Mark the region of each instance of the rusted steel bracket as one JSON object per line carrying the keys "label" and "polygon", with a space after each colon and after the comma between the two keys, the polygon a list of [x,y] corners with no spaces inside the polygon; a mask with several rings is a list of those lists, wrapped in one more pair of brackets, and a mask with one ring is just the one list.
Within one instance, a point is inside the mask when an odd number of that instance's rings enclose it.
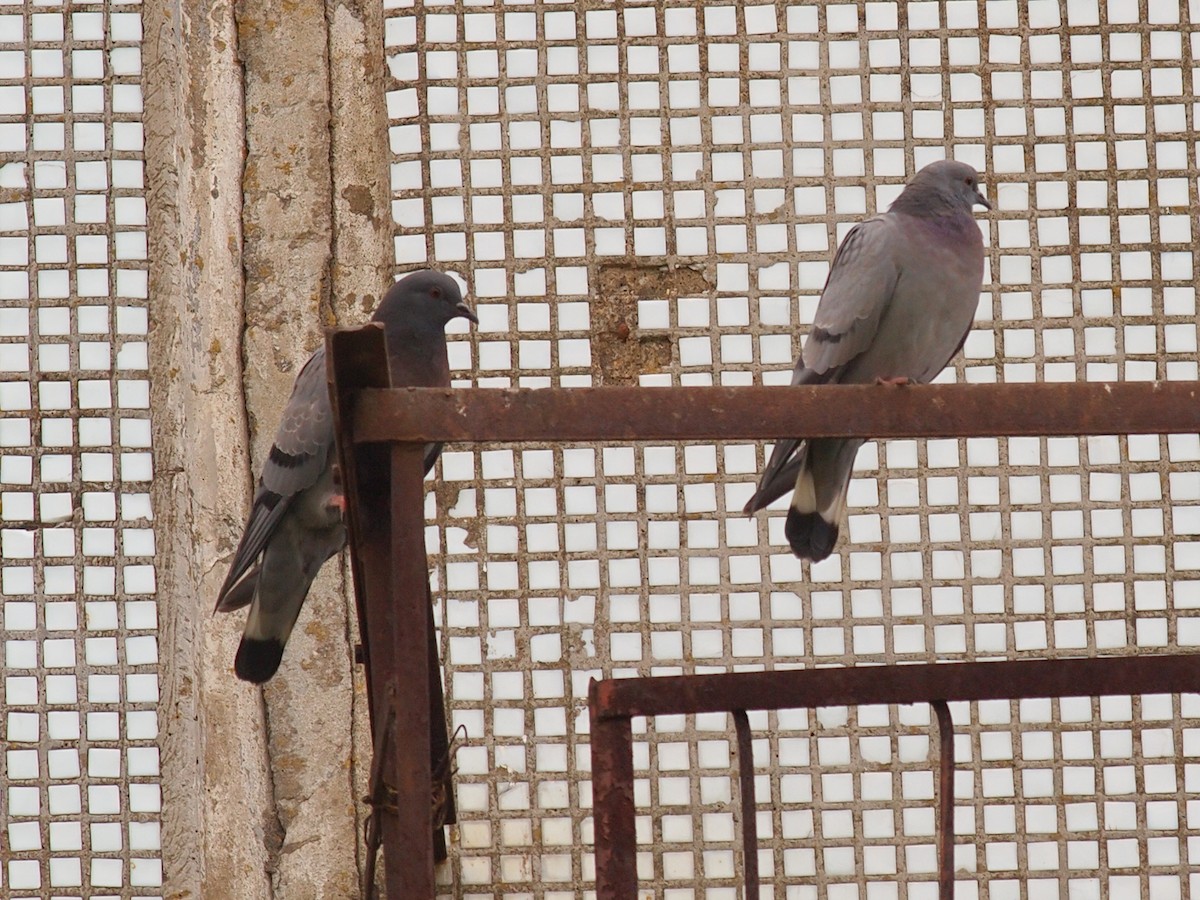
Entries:
{"label": "rusted steel bracket", "polygon": [[926,702],[933,706],[939,730],[938,845],[940,900],[953,900],[953,819],[954,737],[948,702],[988,700],[1194,692],[1200,685],[1200,654],[857,667],[618,679],[589,683],[597,900],[632,900],[637,894],[635,811],[633,796],[632,717],[725,712],[734,714],[740,776],[746,898],[758,896],[757,847],[749,726],[745,711]]}
{"label": "rusted steel bracket", "polygon": [[371,801],[374,805],[368,823],[368,868],[373,889],[375,863],[370,841],[383,843],[385,879],[388,897],[433,897],[435,864],[447,855],[442,825],[455,822],[449,746],[424,543],[424,442],[354,443],[348,431],[355,402],[364,388],[387,388],[390,382],[383,330],[370,324],[362,329],[331,331],[327,337],[327,367],[341,475],[347,501],[347,524],[363,661],[374,741]]}

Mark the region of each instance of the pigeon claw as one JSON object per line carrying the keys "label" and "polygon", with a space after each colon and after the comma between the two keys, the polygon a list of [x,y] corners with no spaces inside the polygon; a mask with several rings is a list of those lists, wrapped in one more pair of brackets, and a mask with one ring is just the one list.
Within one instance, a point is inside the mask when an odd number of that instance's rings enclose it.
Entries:
{"label": "pigeon claw", "polygon": [[911,381],[907,376],[892,376],[888,377],[878,376],[875,380],[875,385],[900,386],[910,385]]}

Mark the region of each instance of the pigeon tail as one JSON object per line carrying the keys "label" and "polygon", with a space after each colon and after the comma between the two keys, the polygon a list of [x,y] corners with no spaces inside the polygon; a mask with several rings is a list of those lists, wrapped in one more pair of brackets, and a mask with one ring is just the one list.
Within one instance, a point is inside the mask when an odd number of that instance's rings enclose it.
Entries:
{"label": "pigeon tail", "polygon": [[235,672],[238,678],[251,683],[262,684],[271,678],[280,666],[285,644],[276,638],[257,639],[244,636],[239,645],[235,660]]}
{"label": "pigeon tail", "polygon": [[838,538],[839,528],[838,523],[826,521],[818,512],[802,512],[791,506],[788,512],[785,528],[785,534],[795,556],[815,562],[820,562],[831,554]]}
{"label": "pigeon tail", "polygon": [[840,525],[845,513],[849,484],[854,460],[862,441],[834,439],[812,441],[799,469],[785,527],[785,534],[795,556],[818,563],[831,554],[838,540]]}
{"label": "pigeon tail", "polygon": [[296,569],[287,564],[301,553],[285,546],[282,553],[276,548],[269,549],[263,563],[263,573],[258,580],[258,587],[248,615],[235,660],[235,672],[240,679],[256,683],[265,682],[275,674],[313,579],[327,557],[323,550],[308,558],[302,568]]}
{"label": "pigeon tail", "polygon": [[796,480],[795,489],[785,525],[785,535],[795,555],[799,558],[818,562],[829,556],[838,539],[841,505],[835,502],[831,509],[819,510],[816,486],[811,465],[802,465]]}

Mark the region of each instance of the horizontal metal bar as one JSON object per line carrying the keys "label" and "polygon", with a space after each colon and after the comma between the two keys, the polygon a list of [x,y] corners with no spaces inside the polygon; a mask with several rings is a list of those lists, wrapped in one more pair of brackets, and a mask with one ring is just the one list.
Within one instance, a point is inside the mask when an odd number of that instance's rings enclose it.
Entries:
{"label": "horizontal metal bar", "polygon": [[1190,433],[1200,431],[1200,382],[1116,382],[1106,383],[962,384],[905,386],[867,385],[703,387],[616,387],[542,390],[432,389],[363,390],[354,409],[353,432],[355,442],[414,441],[418,442],[733,440],[797,437],[862,437],[866,438]]}
{"label": "horizontal metal bar", "polygon": [[829,668],[605,680],[594,683],[594,703],[599,717],[630,717],[766,709],[811,708],[827,706],[1006,699],[1200,692],[1200,653],[1150,656],[931,664],[921,665],[833,667]]}

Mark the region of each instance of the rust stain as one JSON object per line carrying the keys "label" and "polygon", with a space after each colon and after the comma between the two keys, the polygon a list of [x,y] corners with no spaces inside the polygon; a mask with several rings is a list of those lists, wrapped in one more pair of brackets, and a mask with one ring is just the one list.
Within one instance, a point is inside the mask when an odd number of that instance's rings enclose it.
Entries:
{"label": "rust stain", "polygon": [[340,195],[347,203],[351,211],[366,218],[373,224],[377,224],[377,220],[373,198],[369,189],[363,185],[349,185],[342,190]]}
{"label": "rust stain", "polygon": [[455,482],[440,481],[435,482],[434,491],[439,514],[443,514],[452,509],[458,504],[460,493],[465,485]]}
{"label": "rust stain", "polygon": [[330,631],[325,625],[315,618],[310,620],[305,627],[305,633],[322,643],[330,642]]}

